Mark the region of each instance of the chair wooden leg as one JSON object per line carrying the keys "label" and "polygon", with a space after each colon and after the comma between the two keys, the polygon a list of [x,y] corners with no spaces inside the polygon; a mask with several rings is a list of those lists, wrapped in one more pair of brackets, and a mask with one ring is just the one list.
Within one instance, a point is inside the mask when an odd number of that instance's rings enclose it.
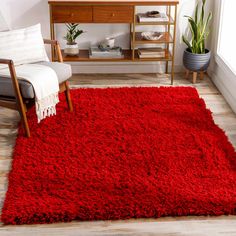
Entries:
{"label": "chair wooden leg", "polygon": [[26,114],[26,107],[25,105],[22,97],[21,94],[18,82],[14,65],[13,61],[9,61],[8,64],[14,89],[16,97],[16,101],[17,107],[22,119],[26,134],[27,137],[30,137],[30,131]]}
{"label": "chair wooden leg", "polygon": [[193,72],[193,83],[194,85],[197,81],[197,72]]}
{"label": "chair wooden leg", "polygon": [[65,83],[66,91],[65,89],[65,94],[68,106],[70,111],[72,112],[73,111],[73,107],[71,98],[70,94],[70,90],[69,85],[67,80]]}
{"label": "chair wooden leg", "polygon": [[18,107],[20,115],[22,120],[26,135],[29,138],[31,136],[30,133],[30,131],[27,118],[26,114],[26,110],[25,106],[22,101],[18,101]]}

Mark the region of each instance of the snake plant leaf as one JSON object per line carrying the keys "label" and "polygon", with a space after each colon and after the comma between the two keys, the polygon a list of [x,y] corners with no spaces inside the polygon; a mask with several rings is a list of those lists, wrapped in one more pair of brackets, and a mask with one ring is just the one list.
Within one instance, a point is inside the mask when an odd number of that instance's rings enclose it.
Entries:
{"label": "snake plant leaf", "polygon": [[209,23],[212,19],[213,15],[211,11],[208,16],[207,20],[204,25],[203,30],[203,32],[205,32],[207,27],[208,27]]}
{"label": "snake plant leaf", "polygon": [[202,0],[202,6],[201,19],[201,26],[203,26],[204,19],[205,15],[205,6],[206,0]]}
{"label": "snake plant leaf", "polygon": [[199,4],[197,4],[195,11],[195,21],[197,24],[198,20],[198,12]]}
{"label": "snake plant leaf", "polygon": [[210,34],[207,34],[206,30],[207,30],[210,20],[211,22],[212,16],[212,12],[210,12],[206,21],[202,29],[201,35],[201,39],[202,37],[204,41],[208,36]]}
{"label": "snake plant leaf", "polygon": [[192,47],[190,43],[185,37],[183,34],[182,39],[183,41],[187,46],[191,51],[191,47]]}
{"label": "snake plant leaf", "polygon": [[[190,16],[185,16],[188,20],[189,25],[189,29],[191,33],[191,38],[189,41],[186,37],[182,36],[183,41],[193,53],[201,54],[205,53],[205,41],[209,35],[209,32],[208,27],[210,22],[212,18],[212,12],[210,12],[206,20],[205,19],[205,8],[206,0],[201,0],[202,5],[200,9],[200,2],[197,3],[195,10],[194,18]],[[201,12],[198,11],[201,9]]]}
{"label": "snake plant leaf", "polygon": [[191,27],[190,27],[192,34],[193,32],[193,36],[196,40],[198,37],[198,29],[197,25],[194,20],[190,17],[189,16],[188,20]]}

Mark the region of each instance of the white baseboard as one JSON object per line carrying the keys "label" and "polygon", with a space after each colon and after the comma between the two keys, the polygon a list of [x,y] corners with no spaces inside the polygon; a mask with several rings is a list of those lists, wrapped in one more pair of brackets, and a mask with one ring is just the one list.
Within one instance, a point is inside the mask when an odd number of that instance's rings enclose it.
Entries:
{"label": "white baseboard", "polygon": [[[89,73],[94,74],[94,73],[98,74],[102,74],[102,73],[106,74],[129,73],[165,73],[165,66],[164,64],[159,62],[137,63],[126,63],[114,62],[116,63],[111,62],[107,63],[97,62],[84,62],[80,63],[76,62],[77,63],[70,63],[72,67],[72,70],[74,74],[87,74]],[[175,69],[174,67],[176,73],[184,71],[183,70],[183,66],[181,65],[175,65]],[[169,71],[171,71],[171,66],[169,66]]]}
{"label": "white baseboard", "polygon": [[236,113],[236,96],[235,92],[236,88],[236,77],[223,63],[217,62],[219,63],[215,63],[214,67],[209,71],[209,75],[211,76],[213,82],[222,94],[234,112]]}
{"label": "white baseboard", "polygon": [[224,84],[215,74],[213,74],[212,79],[214,83],[219,90],[222,94],[234,112],[236,113],[236,100]]}

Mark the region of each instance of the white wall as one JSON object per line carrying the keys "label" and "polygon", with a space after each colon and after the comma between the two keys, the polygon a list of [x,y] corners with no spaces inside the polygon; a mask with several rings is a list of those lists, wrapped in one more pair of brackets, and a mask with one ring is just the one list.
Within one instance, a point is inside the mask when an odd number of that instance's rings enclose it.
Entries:
{"label": "white wall", "polygon": [[[43,34],[45,38],[49,38],[49,14],[47,0],[0,0],[0,10],[8,23],[12,29],[29,26],[41,22]],[[80,37],[78,41],[81,48],[86,48],[91,44],[95,44],[100,41],[109,36],[117,36],[117,40],[116,44],[125,48],[128,48],[129,26],[120,24],[114,25],[105,24],[87,25],[84,24],[80,27],[87,32]],[[113,72],[158,72],[163,68],[157,63],[142,63],[142,65],[135,63],[89,63],[77,63],[73,65],[74,72],[98,72],[108,73]],[[187,15],[192,15],[196,4],[197,0],[180,0],[178,15],[178,24],[176,52],[175,67],[177,71],[182,70],[182,54],[185,47],[181,41],[181,36],[185,31],[187,24],[187,20],[182,16]],[[65,42],[62,37],[65,33],[65,28],[62,24],[57,26],[57,36],[63,46]],[[213,0],[208,0],[207,8],[212,10]],[[141,11],[145,11],[151,8],[142,8]],[[151,29],[150,27],[145,29]]]}

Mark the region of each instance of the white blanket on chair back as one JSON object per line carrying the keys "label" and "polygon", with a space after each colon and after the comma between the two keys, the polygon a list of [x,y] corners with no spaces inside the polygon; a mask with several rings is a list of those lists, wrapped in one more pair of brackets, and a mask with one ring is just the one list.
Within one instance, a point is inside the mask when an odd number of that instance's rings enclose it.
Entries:
{"label": "white blanket on chair back", "polygon": [[[39,123],[43,119],[49,116],[56,114],[56,105],[59,101],[58,95],[59,89],[59,85],[57,76],[54,70],[49,67],[43,65],[33,64],[23,64],[25,65],[16,66],[15,68],[18,79],[22,79],[27,81],[31,83],[33,87],[35,94],[35,100],[37,118]],[[0,75],[5,76],[10,76],[9,68],[5,69],[0,69]]]}

